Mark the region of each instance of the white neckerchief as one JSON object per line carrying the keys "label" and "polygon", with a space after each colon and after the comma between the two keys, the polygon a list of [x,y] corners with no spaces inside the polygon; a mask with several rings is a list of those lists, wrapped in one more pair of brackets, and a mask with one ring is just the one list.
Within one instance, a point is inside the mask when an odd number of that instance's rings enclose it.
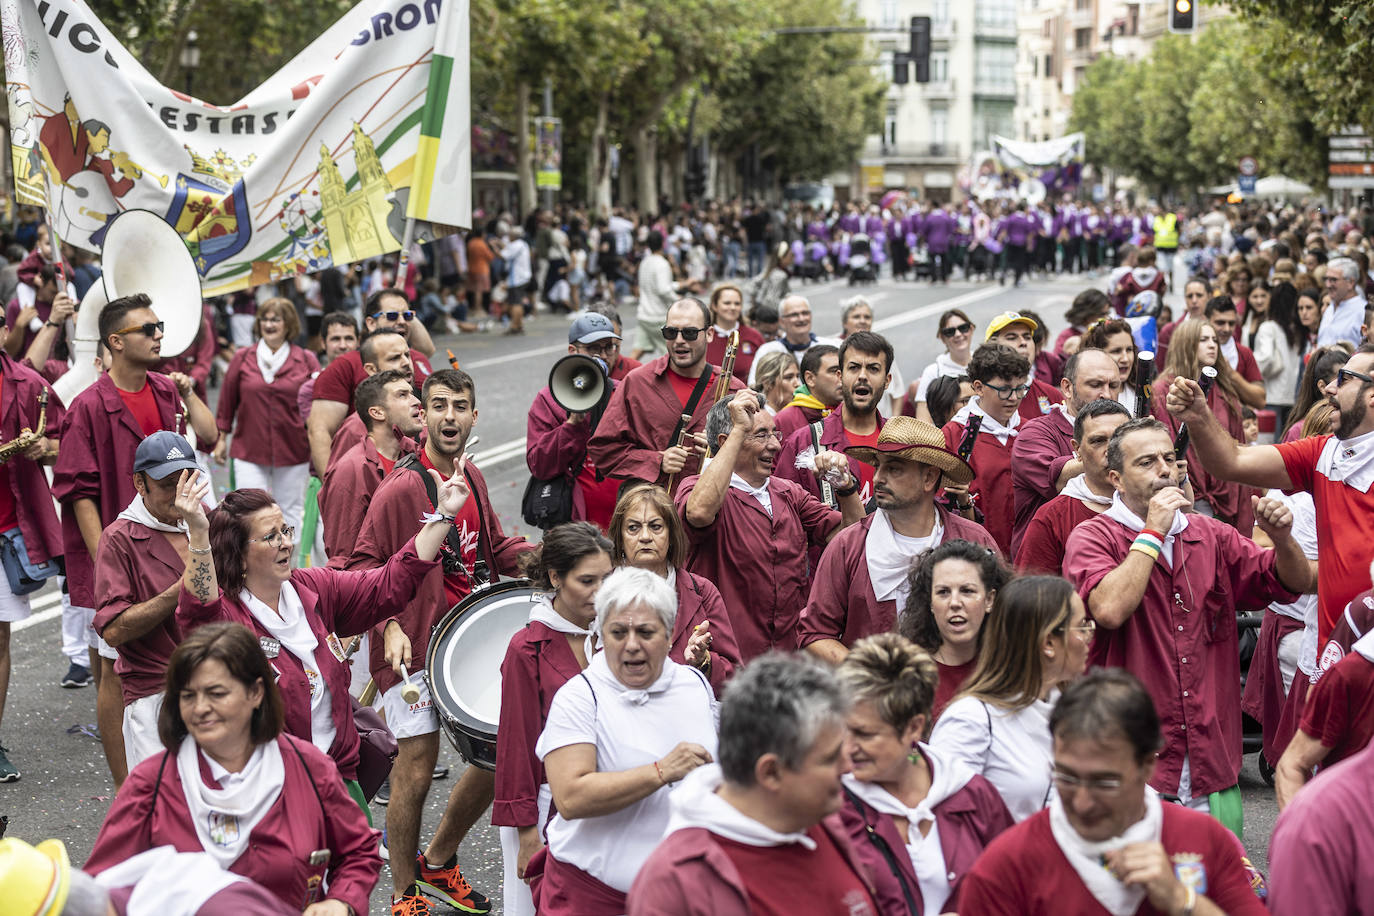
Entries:
{"label": "white neckerchief", "polygon": [[278,603],[279,613],[274,611],[245,588],[239,594],[240,601],[271,636],[301,662],[311,690],[312,743],[327,754],[336,734],[332,715],[330,692],[316,659],[318,642],[306,616],[298,594],[290,582],[282,582]]}
{"label": "white neckerchief", "polygon": [[130,504],[118,515],[118,519],[125,519],[153,530],[166,533],[187,535],[188,531],[185,521],[179,521],[176,526],[166,524],[157,519],[146,507],[142,494],[135,495]]}
{"label": "white neckerchief", "polygon": [[899,609],[904,607],[910,590],[908,575],[912,561],[927,550],[941,543],[945,531],[937,511],[930,536],[922,538],[899,536],[892,527],[886,512],[881,508],[876,510],[865,539],[865,558],[875,597],[880,601],[895,600]]}
{"label": "white neckerchief", "polygon": [[1103,854],[1134,843],[1159,842],[1162,832],[1162,806],[1156,792],[1147,786],[1145,790],[1145,816],[1118,836],[1101,842],[1091,842],[1083,839],[1068,821],[1059,792],[1051,793],[1049,820],[1052,834],[1061,851],[1092,896],[1114,916],[1132,916],[1147,896],[1142,886],[1125,886],[1103,863]]}
{"label": "white neckerchief", "polygon": [[736,473],[732,473],[730,487],[741,491],[754,497],[760,504],[771,518],[772,516],[771,496],[768,490],[768,479],[758,489],[752,486]]}
{"label": "white neckerchief", "polygon": [[991,434],[997,437],[1001,445],[1006,445],[1011,437],[1017,435],[1021,418],[1019,412],[1013,412],[1009,424],[1004,426],[992,417],[981,407],[980,398],[975,396],[971,398],[967,405],[958,412],[953,419],[961,424],[966,425],[969,417],[975,413],[983,417],[980,429],[980,434]]}
{"label": "white neckerchief", "polygon": [[669,660],[665,662],[660,675],[654,683],[646,688],[630,688],[620,682],[610,670],[604,651],[590,659],[585,674],[592,680],[610,689],[620,696],[624,701],[636,706],[643,706],[653,695],[665,693],[671,686],[678,666]]}
{"label": "white neckerchief", "polygon": [[934,808],[962,789],[976,774],[971,768],[942,754],[924,743],[918,746],[930,765],[932,783],[926,797],[913,808],[906,807],[902,801],[877,784],[860,781],[851,774],[842,775],[842,780],[860,799],[879,813],[905,818],[911,826],[912,839],[920,840],[919,825],[935,819]]}
{"label": "white neckerchief", "polygon": [[256,356],[257,364],[264,379],[269,385],[273,383],[276,375],[282,368],[290,355],[290,342],[284,342],[274,353],[264,339],[259,339],[256,348]]}
{"label": "white neckerchief", "polygon": [[686,828],[699,827],[725,839],[755,847],[772,847],[797,844],[812,852],[818,847],[815,841],[804,832],[781,833],[746,815],[718,795],[717,791],[724,782],[719,764],[713,763],[697,767],[681,781],[670,796],[671,814],[665,833]]}
{"label": "white neckerchief", "polygon": [[1334,482],[1341,482],[1363,493],[1367,493],[1374,482],[1374,431],[1348,440],[1338,440],[1334,435],[1328,440],[1319,455],[1316,466],[1316,471]]}
{"label": "white neckerchief", "polygon": [[1086,474],[1081,474],[1068,481],[1062,491],[1063,495],[1070,496],[1081,501],[1098,505],[1110,506],[1114,498],[1101,496],[1091,490],[1086,481]]}
{"label": "white neckerchief", "polygon": [[1239,358],[1238,346],[1234,337],[1228,335],[1225,340],[1220,343],[1220,351],[1225,358],[1232,369],[1238,368]]}
{"label": "white neckerchief", "polygon": [[193,738],[183,738],[176,755],[176,763],[191,821],[201,847],[227,871],[247,848],[250,834],[281,794],[284,783],[284,767],[280,749],[276,739],[258,745],[238,778],[229,780],[230,786],[215,790],[205,785],[199,766],[200,750]]}
{"label": "white neckerchief", "polygon": [[223,869],[211,854],[203,852],[180,853],[171,844],[147,850],[93,876],[96,883],[107,890],[132,887],[132,892],[123,911],[126,916],[195,916],[203,906],[227,887],[249,880]]}
{"label": "white neckerchief", "polygon": [[[1144,529],[1146,523],[1125,506],[1118,491],[1113,496],[1111,505],[1103,514],[1137,533]],[[1173,549],[1176,536],[1186,528],[1188,523],[1186,514],[1180,511],[1176,511],[1171,527],[1165,535],[1162,552],[1171,569],[1173,565]]]}
{"label": "white neckerchief", "polygon": [[551,595],[540,595],[532,605],[527,619],[531,622],[539,622],[558,633],[568,635],[579,635],[584,637],[584,652],[586,658],[591,659],[595,651],[596,643],[596,634],[593,625],[587,628],[581,628],[561,615],[553,608]]}

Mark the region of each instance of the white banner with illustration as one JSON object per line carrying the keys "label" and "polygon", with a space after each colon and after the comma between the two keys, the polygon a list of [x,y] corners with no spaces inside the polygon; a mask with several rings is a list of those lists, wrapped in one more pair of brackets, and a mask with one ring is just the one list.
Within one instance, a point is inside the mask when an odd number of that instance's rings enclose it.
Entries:
{"label": "white banner with illustration", "polygon": [[158,83],[79,0],[0,0],[14,170],[19,201],[44,206],[61,240],[98,253],[110,220],[129,208],[154,211],[179,230],[194,258],[206,296],[400,250],[407,218],[416,219],[415,238],[422,241],[470,225],[471,197],[468,80],[468,0],[364,0],[253,92],[231,107],[214,106]]}

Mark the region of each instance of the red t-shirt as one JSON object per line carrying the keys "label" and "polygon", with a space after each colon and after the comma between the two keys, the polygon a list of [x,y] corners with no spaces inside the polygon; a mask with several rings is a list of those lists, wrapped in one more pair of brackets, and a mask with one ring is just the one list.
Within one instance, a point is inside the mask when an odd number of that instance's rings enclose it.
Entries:
{"label": "red t-shirt", "polygon": [[390,474],[396,464],[396,460],[390,459],[379,452],[378,455],[380,464],[383,470],[385,476]]}
{"label": "red t-shirt", "polygon": [[1061,575],[1067,537],[1077,525],[1097,515],[1078,498],[1061,494],[1039,508],[1025,530],[1015,560],[1017,569],[1023,573]]}
{"label": "red t-shirt", "polygon": [[950,666],[936,661],[939,676],[932,706],[932,722],[937,720],[949,702],[962,687],[972,673],[977,663],[977,657],[964,665]]}
{"label": "red t-shirt", "polygon": [[1374,558],[1374,540],[1367,535],[1366,520],[1374,516],[1374,487],[1364,493],[1342,482],[1334,482],[1316,471],[1317,460],[1331,435],[1306,438],[1276,446],[1284,461],[1287,472],[1296,489],[1305,490],[1312,494],[1317,513],[1318,552],[1321,559],[1318,580],[1318,645],[1325,645],[1337,620],[1350,600],[1369,587],[1371,562]]}
{"label": "red t-shirt", "polygon": [[813,825],[806,833],[817,845],[812,851],[797,843],[778,846],[753,846],[717,837],[720,847],[732,861],[746,886],[751,912],[757,916],[793,916],[802,912],[814,916],[875,916],[878,909],[862,879],[856,874],[826,831],[818,825]]}
{"label": "red t-shirt", "polygon": [[[0,533],[18,526],[17,509],[10,485],[10,476],[7,462],[0,465]],[[4,375],[0,373],[0,404],[4,404]]]}
{"label": "red t-shirt", "polygon": [[145,437],[162,429],[160,414],[152,389],[145,379],[145,385],[137,392],[128,392],[117,388],[120,396],[126,406],[130,411]]}
{"label": "red t-shirt", "polygon": [[[458,514],[453,526],[459,532],[462,549],[461,562],[468,571],[472,568],[478,557],[478,547],[480,520],[476,499],[469,496]],[[473,581],[463,569],[452,572],[445,572],[444,579],[445,596],[450,608],[459,603],[473,591]],[[421,449],[419,455],[420,463],[427,469],[435,469],[425,449]],[[450,550],[446,541],[442,551],[446,553]]]}
{"label": "red t-shirt", "polygon": [[[851,469],[856,463],[859,469],[859,481],[860,485],[859,494],[861,501],[866,504],[871,498],[873,494],[873,483],[876,467],[866,462],[860,461],[851,463]],[[871,434],[863,435],[856,434],[846,427],[845,434],[851,447],[860,446],[872,448],[876,446],[881,429],[875,428]]]}
{"label": "red t-shirt", "polygon": [[1300,727],[1302,731],[1332,751],[1322,763],[1323,767],[1332,765],[1364,748],[1374,736],[1374,664],[1357,653],[1351,653],[1324,674],[1308,693]]}
{"label": "red t-shirt", "polygon": [[[685,406],[690,399],[692,391],[699,382],[699,378],[689,378],[681,375],[670,368],[666,374],[680,403]],[[707,385],[711,384],[708,379]],[[705,397],[705,391],[702,396]]]}
{"label": "red t-shirt", "polygon": [[597,525],[603,532],[609,529],[610,521],[615,509],[621,481],[615,478],[608,478],[598,481],[594,464],[588,458],[575,479],[582,492],[585,505],[585,520]]}
{"label": "red t-shirt", "polygon": [[[359,351],[355,350],[336,357],[316,376],[312,400],[328,400],[346,403],[350,412],[354,410],[354,392],[358,383],[368,377]],[[413,367],[413,382],[418,387],[431,373],[431,368],[427,359],[412,348],[410,354]]]}

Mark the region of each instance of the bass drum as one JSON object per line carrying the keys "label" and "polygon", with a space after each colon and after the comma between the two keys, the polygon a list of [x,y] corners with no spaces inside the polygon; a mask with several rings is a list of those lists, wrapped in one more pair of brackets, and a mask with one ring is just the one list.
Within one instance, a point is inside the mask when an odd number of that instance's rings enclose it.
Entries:
{"label": "bass drum", "polygon": [[425,676],[437,714],[449,739],[465,761],[484,769],[496,769],[496,742],[500,711],[501,683],[500,670],[510,639],[524,627],[539,593],[528,580],[511,580],[476,591],[451,609],[433,629],[426,658]]}

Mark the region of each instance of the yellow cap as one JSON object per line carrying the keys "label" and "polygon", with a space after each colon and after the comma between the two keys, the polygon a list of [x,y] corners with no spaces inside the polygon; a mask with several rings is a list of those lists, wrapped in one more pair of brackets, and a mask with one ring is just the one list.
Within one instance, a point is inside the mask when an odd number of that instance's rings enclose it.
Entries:
{"label": "yellow cap", "polygon": [[995,334],[1015,323],[1025,323],[1033,333],[1039,325],[1032,319],[1016,312],[1006,312],[999,315],[990,322],[985,335],[985,340],[989,339]]}
{"label": "yellow cap", "polygon": [[60,916],[65,906],[70,886],[70,864],[65,846],[60,840],[52,839],[41,842],[35,847],[15,838],[0,839],[0,916]]}

